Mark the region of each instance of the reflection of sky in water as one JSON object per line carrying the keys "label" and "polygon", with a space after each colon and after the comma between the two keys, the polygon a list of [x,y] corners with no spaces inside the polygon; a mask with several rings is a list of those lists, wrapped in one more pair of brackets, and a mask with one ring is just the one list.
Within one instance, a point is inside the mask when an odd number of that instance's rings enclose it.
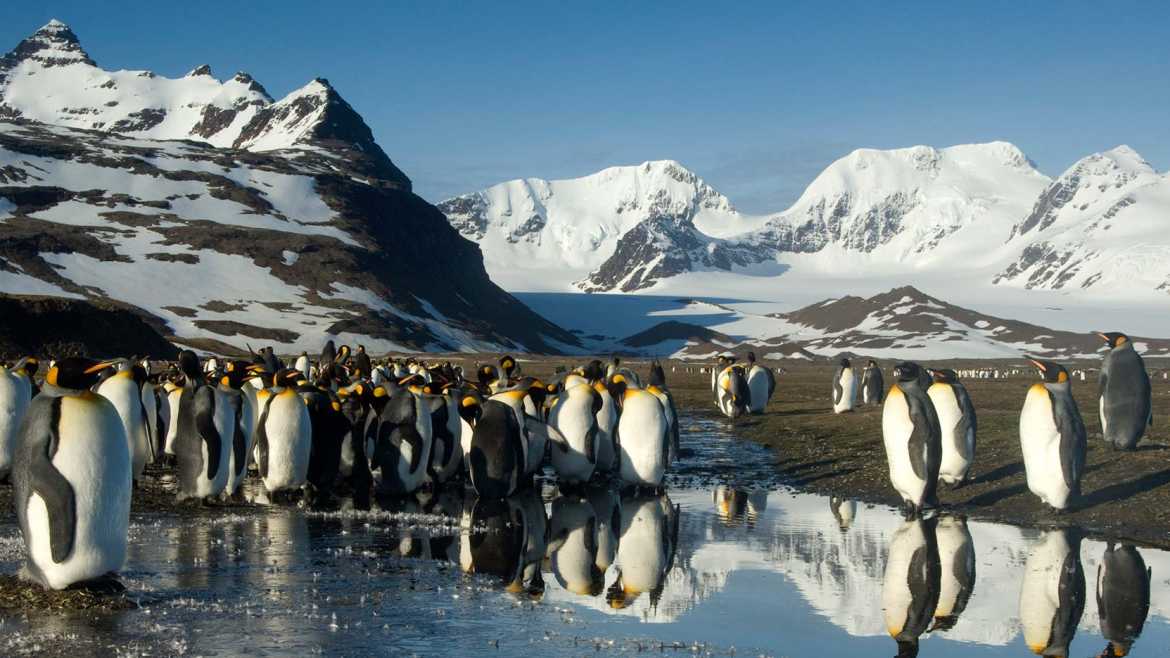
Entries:
{"label": "reflection of sky in water", "polygon": [[[536,496],[487,509],[448,494],[389,514],[310,514],[278,508],[197,524],[169,516],[134,519],[125,583],[143,601],[143,610],[120,613],[40,614],[3,619],[0,653],[11,655],[40,644],[76,655],[118,648],[126,652],[300,655],[308,653],[398,655],[405,653],[464,655],[495,649],[522,655],[563,655],[700,643],[717,654],[735,647],[739,655],[895,655],[882,607],[883,585],[893,539],[903,522],[893,511],[776,489],[744,491],[724,486],[712,460],[729,458],[745,465],[744,479],[759,483],[771,456],[763,449],[729,440],[717,424],[695,423],[691,446],[665,498],[622,499],[598,490],[554,502],[547,486],[543,503]],[[1026,567],[1050,568],[1053,556],[1033,549],[1065,545],[1038,531],[972,521],[967,525],[975,550],[976,578],[973,594],[952,629],[922,635],[920,655],[1027,655],[1019,608]],[[1170,642],[1170,553],[1141,548],[1141,556],[1154,573],[1149,619],[1130,656],[1162,656]],[[1099,628],[1096,581],[1106,544],[1085,539],[1079,548],[1086,583],[1084,609],[1070,652],[1074,656],[1097,655],[1106,647]],[[513,534],[508,541],[472,542],[465,528],[491,526],[490,510],[511,514]],[[951,564],[942,525],[936,533],[944,578]],[[15,570],[9,538],[0,552],[0,570]],[[540,559],[545,526],[556,555]],[[462,574],[477,560],[493,573]],[[521,584],[512,595],[503,591],[511,578]],[[547,521],[539,517],[541,509],[557,515]]]}

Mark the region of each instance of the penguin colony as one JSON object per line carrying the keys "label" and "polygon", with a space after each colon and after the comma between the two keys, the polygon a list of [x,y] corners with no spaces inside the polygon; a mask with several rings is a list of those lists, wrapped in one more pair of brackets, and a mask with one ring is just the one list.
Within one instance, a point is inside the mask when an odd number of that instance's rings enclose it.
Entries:
{"label": "penguin colony", "polygon": [[[894,369],[895,381],[883,399],[882,430],[891,483],[902,498],[907,517],[937,508],[939,482],[956,488],[968,482],[976,451],[977,421],[975,408],[957,372],[947,369],[925,369],[914,363],[899,363]],[[1044,503],[1059,513],[1072,508],[1078,501],[1086,457],[1086,428],[1071,389],[1073,376],[1061,363],[1035,359],[1031,361],[1043,380],[1028,389],[1019,420],[1019,436],[1028,489]],[[1099,412],[1105,441],[1118,450],[1133,450],[1152,421],[1150,380],[1143,363],[1125,333],[1097,333],[1108,348],[1100,373]],[[833,409],[839,413],[853,408],[849,398],[851,374],[848,359],[843,359],[833,379]],[[882,398],[866,394],[866,403],[878,403]]]}
{"label": "penguin colony", "polygon": [[352,494],[355,505],[367,508],[372,494],[394,497],[467,481],[482,501],[504,499],[532,486],[535,476],[550,464],[563,490],[572,490],[596,479],[615,479],[634,493],[660,493],[664,476],[679,453],[678,414],[661,365],[655,360],[645,380],[614,358],[608,365],[596,360],[571,370],[563,368],[547,382],[524,376],[511,355],[479,367],[467,378],[462,367],[404,359],[375,364],[360,345],[355,352],[329,341],[316,360],[303,353],[290,367],[267,347],[246,360],[212,358],[202,361],[189,349],[161,369],[130,359],[96,360],[70,356],[50,364],[40,389],[35,379],[40,363],[31,357],[0,369],[0,479],[12,481],[17,515],[28,557],[24,576],[51,589],[110,584],[125,558],[131,496],[149,463],[173,472],[179,500],[243,499],[242,484],[252,468],[273,502],[299,497],[305,506],[325,506],[340,492]]}

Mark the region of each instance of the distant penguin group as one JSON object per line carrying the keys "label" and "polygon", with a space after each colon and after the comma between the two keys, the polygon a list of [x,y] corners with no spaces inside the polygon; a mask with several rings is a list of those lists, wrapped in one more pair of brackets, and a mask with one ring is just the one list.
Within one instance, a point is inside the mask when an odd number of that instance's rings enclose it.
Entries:
{"label": "distant penguin group", "polygon": [[746,355],[747,366],[738,364],[736,357],[729,355],[720,355],[711,371],[711,384],[715,404],[722,414],[729,418],[733,419],[749,414],[762,414],[773,397],[776,389],[776,376],[772,369],[758,362],[754,352],[749,351]]}

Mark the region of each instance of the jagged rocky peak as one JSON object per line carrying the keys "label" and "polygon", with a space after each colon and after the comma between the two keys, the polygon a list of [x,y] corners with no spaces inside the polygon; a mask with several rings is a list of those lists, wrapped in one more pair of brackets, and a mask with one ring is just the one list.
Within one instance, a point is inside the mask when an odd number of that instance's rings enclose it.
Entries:
{"label": "jagged rocky peak", "polygon": [[1121,145],[1112,149],[1087,156],[1076,162],[1049,185],[1036,201],[1030,213],[1013,228],[1010,239],[1035,231],[1040,232],[1055,224],[1066,206],[1082,212],[1090,210],[1093,205],[1103,201],[1114,203],[1114,197],[1130,188],[1157,181],[1158,174],[1150,164],[1132,148],[1126,145]]}
{"label": "jagged rocky peak", "polygon": [[82,48],[76,34],[63,22],[53,19],[18,44],[15,49],[0,59],[0,70],[13,67],[23,61],[34,61],[46,67],[65,66],[80,63],[96,66],[94,62]]}
{"label": "jagged rocky peak", "polygon": [[190,78],[191,77],[197,77],[202,76],[213,77],[212,71],[210,65],[206,64],[202,64],[188,72],[184,77]]}

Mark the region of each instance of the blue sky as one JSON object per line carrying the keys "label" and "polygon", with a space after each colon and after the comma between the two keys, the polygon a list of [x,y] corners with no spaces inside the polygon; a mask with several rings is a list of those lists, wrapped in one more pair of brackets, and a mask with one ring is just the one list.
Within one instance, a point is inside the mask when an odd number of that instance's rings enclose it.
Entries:
{"label": "blue sky", "polygon": [[387,153],[414,179],[417,192],[432,201],[516,177],[570,178],[612,165],[670,158],[683,162],[748,212],[783,210],[823,167],[854,148],[952,144],[1003,139],[1018,144],[1046,174],[1055,175],[1084,155],[1127,142],[1163,172],[1170,162],[1170,2],[754,3],[641,3],[305,2],[99,3],[98,2],[5,2],[0,9],[0,50],[6,51],[53,16],[71,25],[92,57],[104,68],[144,68],[175,77],[204,62],[222,79],[246,69],[277,98],[317,76],[326,77],[362,113]]}

